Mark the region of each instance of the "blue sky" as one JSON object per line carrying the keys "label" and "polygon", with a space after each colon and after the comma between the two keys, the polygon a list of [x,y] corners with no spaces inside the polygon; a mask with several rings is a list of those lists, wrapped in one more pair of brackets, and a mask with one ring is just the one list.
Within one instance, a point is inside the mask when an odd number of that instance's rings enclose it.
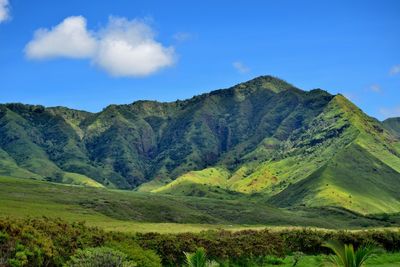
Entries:
{"label": "blue sky", "polygon": [[303,89],[323,88],[332,93],[343,93],[370,115],[383,119],[390,116],[400,116],[400,1],[239,1],[167,1],[41,0],[0,0],[0,102],[19,102],[49,106],[63,105],[68,107],[93,111],[98,111],[110,104],[130,103],[140,99],[167,101],[186,98],[215,89],[224,88],[260,75],[267,74],[277,76]]}

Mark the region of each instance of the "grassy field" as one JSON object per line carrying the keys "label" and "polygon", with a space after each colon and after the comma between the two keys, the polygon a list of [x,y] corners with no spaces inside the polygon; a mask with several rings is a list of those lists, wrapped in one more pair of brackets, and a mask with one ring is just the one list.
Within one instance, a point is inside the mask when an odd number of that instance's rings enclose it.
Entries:
{"label": "grassy field", "polygon": [[8,216],[20,218],[29,216],[34,217],[40,216],[57,217],[70,221],[86,221],[88,225],[100,227],[107,230],[126,232],[150,232],[154,231],[163,233],[192,232],[198,232],[203,230],[216,229],[240,230],[245,229],[260,229],[267,226],[272,228],[287,227],[337,228],[339,224],[342,228],[355,229],[366,227],[379,227],[390,226],[395,227],[399,225],[378,219],[365,217],[338,209],[312,209],[293,211],[273,207],[257,198],[240,198],[236,200],[223,200],[195,197],[176,196],[148,193],[134,192],[56,184],[33,180],[8,177],[0,177],[0,213],[2,217]]}
{"label": "grassy field", "polygon": [[[400,264],[400,253],[387,253],[375,256],[367,262],[365,266],[370,267],[398,267]],[[327,260],[326,261],[327,255],[318,255],[316,256],[302,256],[298,262],[297,267],[305,267],[316,266],[314,267],[322,266],[326,266]],[[284,261],[280,264],[268,264],[264,266],[266,267],[278,266],[283,267],[292,267],[294,260],[292,256],[289,256],[282,260]]]}

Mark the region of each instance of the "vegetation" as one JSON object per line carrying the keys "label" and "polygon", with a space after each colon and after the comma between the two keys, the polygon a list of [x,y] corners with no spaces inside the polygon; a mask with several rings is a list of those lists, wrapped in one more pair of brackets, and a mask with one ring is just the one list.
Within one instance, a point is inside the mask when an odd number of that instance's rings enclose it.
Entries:
{"label": "vegetation", "polygon": [[203,197],[193,197],[134,192],[70,186],[24,179],[0,177],[0,217],[9,216],[21,218],[43,216],[55,218],[59,217],[72,222],[76,221],[85,220],[88,224],[116,231],[130,232],[145,231],[162,231],[166,232],[177,231],[181,232],[223,228],[227,229],[254,228],[262,228],[266,225],[281,227],[286,226],[311,226],[323,228],[337,228],[339,225],[344,228],[398,226],[400,221],[399,217],[395,215],[364,216],[344,210],[335,208],[317,208],[313,209],[305,208],[294,210],[279,209],[270,205],[258,196],[248,197],[242,197],[238,196],[234,199],[218,199]]}
{"label": "vegetation", "polygon": [[71,258],[65,265],[69,267],[106,267],[104,266],[111,267],[134,267],[139,266],[135,262],[127,260],[127,255],[119,251],[110,248],[104,247],[100,247],[96,248],[91,248],[83,250],[78,250],[75,255],[71,257]]}
{"label": "vegetation", "polygon": [[365,263],[373,256],[376,249],[371,245],[365,245],[360,247],[355,251],[352,244],[343,244],[337,241],[329,241],[324,245],[331,249],[336,255],[328,257],[330,261],[334,266],[341,267],[360,267],[365,266]]}
{"label": "vegetation", "polygon": [[[182,266],[186,264],[190,266],[287,266],[312,266],[305,263],[326,262],[329,250],[323,246],[328,239],[349,244],[353,244],[360,249],[354,251],[354,257],[362,259],[369,255],[371,251],[362,247],[367,244],[374,243],[387,250],[390,254],[383,254],[368,261],[377,265],[381,264],[400,263],[400,231],[358,231],[354,232],[340,231],[295,230],[273,231],[266,230],[256,231],[210,231],[198,233],[170,234],[158,234],[154,233],[138,234],[125,234],[114,232],[106,232],[98,228],[89,227],[82,223],[71,223],[58,219],[43,218],[39,219],[9,219],[0,219],[0,265],[5,266],[138,266],[149,267],[168,266]],[[347,246],[348,252],[352,252],[351,246]],[[335,251],[344,250],[342,246]]]}
{"label": "vegetation", "polygon": [[86,259],[91,261],[96,259],[99,265],[93,266],[108,266],[106,265],[101,265],[101,262],[112,261],[116,262],[118,261],[134,263],[143,266],[153,267],[160,266],[160,259],[154,252],[143,249],[128,236],[115,233],[108,233],[98,228],[90,228],[82,223],[68,223],[59,219],[42,218],[40,219],[26,219],[22,220],[10,219],[0,219],[0,264],[4,264],[12,266],[61,266],[69,260],[69,266],[85,266]]}
{"label": "vegetation", "polygon": [[202,248],[198,248],[194,253],[190,253],[184,252],[186,260],[185,261],[185,265],[188,267],[207,267],[218,266],[218,263],[214,261],[211,261],[207,259],[207,255],[204,249]]}
{"label": "vegetation", "polygon": [[112,105],[97,113],[73,110],[62,107],[46,108],[39,106],[16,104],[0,105],[0,175],[95,187],[127,189],[181,196],[194,196],[228,200],[241,198],[245,195],[259,194],[262,202],[268,199],[270,203],[282,207],[317,207],[336,206],[362,214],[395,213],[400,211],[399,183],[400,175],[400,150],[395,119],[382,123],[369,117],[341,95],[334,96],[320,89],[303,91],[279,79],[269,76],[262,76],[228,89],[220,90],[194,97],[188,100],[165,103],[150,101],[139,101],[129,105]]}
{"label": "vegetation", "polygon": [[210,231],[198,233],[170,234],[158,234],[152,233],[140,234],[136,234],[136,240],[142,247],[156,251],[161,256],[164,265],[172,265],[185,261],[185,256],[179,251],[194,252],[199,247],[205,248],[209,259],[217,260],[220,262],[227,262],[231,265],[245,266],[245,262],[258,262],[256,266],[264,264],[270,264],[274,261],[282,261],[289,254],[292,263],[301,261],[303,255],[314,255],[327,254],[331,251],[323,245],[329,240],[348,244],[352,244],[356,247],[362,247],[371,243],[375,244],[388,252],[400,252],[400,233],[397,229],[396,231],[382,230],[358,231],[354,232],[346,231],[325,231],[309,230],[305,229],[299,230],[292,229],[288,230],[272,231],[265,229],[256,231],[252,230],[239,231],[235,232],[225,231]]}
{"label": "vegetation", "polygon": [[390,118],[383,121],[383,123],[384,127],[388,130],[392,132],[392,134],[397,135],[395,136],[400,137],[400,118]]}
{"label": "vegetation", "polygon": [[[396,231],[344,231],[339,229],[400,227],[400,130],[398,118],[380,122],[370,117],[341,95],[332,95],[319,89],[306,92],[272,76],[263,76],[227,89],[219,90],[182,101],[167,103],[140,101],[127,105],[110,105],[98,114],[58,107],[51,108],[19,104],[0,104],[0,266],[172,266],[207,266],[216,263],[221,266],[318,266],[324,263],[329,249],[323,246],[328,239],[350,245],[340,246],[328,245],[337,252],[336,262],[362,264],[372,252],[365,245],[373,242],[392,253],[370,259],[370,264],[397,264],[400,247],[400,232]],[[295,227],[313,227],[326,229],[312,230]],[[273,230],[267,230],[264,226],[274,226]],[[87,224],[75,222],[85,220]]]}

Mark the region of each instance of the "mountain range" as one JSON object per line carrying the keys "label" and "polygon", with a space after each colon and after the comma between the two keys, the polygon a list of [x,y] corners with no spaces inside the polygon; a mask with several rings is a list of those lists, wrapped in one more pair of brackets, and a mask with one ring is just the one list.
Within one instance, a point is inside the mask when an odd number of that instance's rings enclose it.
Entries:
{"label": "mountain range", "polygon": [[262,76],[226,89],[217,90],[188,99],[167,103],[152,101],[139,101],[125,105],[111,105],[97,113],[75,110],[63,107],[47,107],[14,103],[0,105],[0,175],[21,178],[27,178],[61,183],[187,196],[215,198],[227,197],[231,198],[252,196],[280,207],[308,207],[337,206],[363,214],[400,212],[400,118],[392,118],[382,122],[367,115],[342,95],[333,95],[321,89],[304,91],[280,79],[270,76]]}

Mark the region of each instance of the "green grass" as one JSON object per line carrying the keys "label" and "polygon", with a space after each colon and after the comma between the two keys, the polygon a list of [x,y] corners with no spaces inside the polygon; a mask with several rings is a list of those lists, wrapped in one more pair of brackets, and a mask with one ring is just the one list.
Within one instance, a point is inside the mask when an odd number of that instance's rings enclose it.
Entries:
{"label": "green grass", "polygon": [[[365,267],[396,267],[400,266],[400,253],[383,253],[385,254],[378,255],[367,261]],[[323,255],[318,255],[316,256],[302,256],[298,262],[297,267],[311,267],[328,266],[326,259],[327,256]],[[284,267],[293,267],[293,256],[289,256],[283,259],[283,264],[275,265],[271,264],[267,264],[263,267],[271,267],[275,266]]]}
{"label": "green grass", "polygon": [[394,134],[395,136],[400,137],[400,118],[396,117],[398,118],[390,118],[383,121],[383,124],[387,130]]}
{"label": "green grass", "polygon": [[164,232],[196,232],[209,229],[228,229],[232,230],[247,229],[259,229],[265,227],[283,227],[304,226],[335,229],[339,226],[343,228],[381,227],[389,224],[386,222],[361,216],[338,209],[301,209],[294,211],[273,207],[258,198],[242,197],[232,200],[226,199],[220,200],[212,198],[179,196],[105,189],[57,184],[41,181],[8,177],[0,177],[0,213],[2,217],[7,216],[23,218],[28,216],[35,217],[40,216],[59,217],[68,221],[85,221],[92,226],[98,226],[107,230],[127,232],[147,232],[151,231]]}
{"label": "green grass", "polygon": [[87,186],[92,187],[100,188],[104,188],[104,185],[103,185],[96,181],[84,175],[75,173],[66,172],[63,176],[62,182],[66,184],[77,185]]}
{"label": "green grass", "polygon": [[277,196],[273,197],[272,202],[285,206],[300,205],[315,206],[340,206],[363,214],[386,213],[397,213],[400,209],[400,197],[398,193],[400,189],[399,182],[400,174],[384,164],[363,148],[355,144],[348,147],[343,151],[337,154],[331,162],[307,178],[300,182],[289,187]]}
{"label": "green grass", "polygon": [[209,168],[199,171],[192,171],[185,174],[179,177],[172,182],[166,185],[153,190],[150,192],[157,193],[163,192],[165,193],[177,190],[179,190],[179,187],[185,184],[197,184],[214,186],[218,186],[226,188],[227,180],[230,175],[229,171],[221,168]]}
{"label": "green grass", "polygon": [[398,267],[400,264],[400,253],[385,253],[374,257],[370,260],[368,262],[366,265],[366,266],[373,267],[377,266],[382,267]]}

